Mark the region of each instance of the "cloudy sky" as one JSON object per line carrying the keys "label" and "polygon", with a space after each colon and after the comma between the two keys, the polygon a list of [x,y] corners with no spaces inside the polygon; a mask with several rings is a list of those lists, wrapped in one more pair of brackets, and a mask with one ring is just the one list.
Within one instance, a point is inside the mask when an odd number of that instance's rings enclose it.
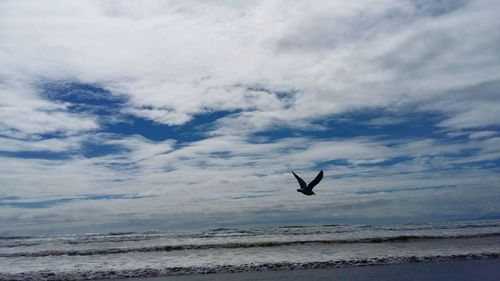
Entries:
{"label": "cloudy sky", "polygon": [[[500,217],[500,11],[497,0],[229,1],[24,1],[0,0],[0,233],[99,231],[204,228],[208,227],[324,223],[368,223]],[[322,183],[316,188],[317,196],[305,197],[294,190],[299,186],[291,174],[292,169],[309,181],[322,169],[326,172]]]}

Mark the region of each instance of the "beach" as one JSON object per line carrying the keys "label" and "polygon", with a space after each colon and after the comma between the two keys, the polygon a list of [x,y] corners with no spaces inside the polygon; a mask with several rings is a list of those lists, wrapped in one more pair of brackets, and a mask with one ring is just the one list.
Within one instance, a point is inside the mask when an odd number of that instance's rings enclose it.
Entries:
{"label": "beach", "polygon": [[409,280],[430,281],[440,281],[444,280],[463,281],[495,281],[500,280],[500,258],[492,259],[458,260],[451,261],[431,262],[398,264],[369,266],[357,266],[340,268],[326,269],[288,270],[256,272],[225,273],[211,274],[201,274],[165,277],[137,278],[132,278],[116,279],[122,281],[202,281],[236,280],[241,281],[274,280],[288,281],[311,280],[315,280],[320,281],[325,280],[375,281],[390,280],[411,281]]}

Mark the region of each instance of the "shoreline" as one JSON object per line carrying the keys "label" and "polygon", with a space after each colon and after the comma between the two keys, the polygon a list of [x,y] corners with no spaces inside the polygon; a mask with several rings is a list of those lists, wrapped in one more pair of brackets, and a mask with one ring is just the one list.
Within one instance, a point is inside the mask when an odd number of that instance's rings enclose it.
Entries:
{"label": "shoreline", "polygon": [[[196,274],[157,277],[121,278],[111,280],[120,281],[216,281],[235,280],[242,281],[275,280],[288,281],[311,280],[321,281],[334,280],[367,281],[381,281],[390,280],[413,281],[440,281],[444,280],[465,281],[496,281],[500,279],[500,257],[495,258],[469,259],[402,263],[396,264],[387,264],[356,266],[348,266],[333,268],[326,268],[283,270],[259,271],[246,272],[224,273]],[[99,281],[105,281],[111,279],[100,279]]]}

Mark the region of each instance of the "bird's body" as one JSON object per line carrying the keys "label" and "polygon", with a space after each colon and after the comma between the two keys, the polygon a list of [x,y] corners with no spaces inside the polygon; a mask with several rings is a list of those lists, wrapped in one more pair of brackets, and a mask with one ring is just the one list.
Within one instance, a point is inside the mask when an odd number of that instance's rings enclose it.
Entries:
{"label": "bird's body", "polygon": [[315,195],[315,194],[312,190],[321,180],[323,177],[323,173],[322,169],[313,181],[312,181],[308,184],[305,183],[305,181],[292,171],[292,173],[297,180],[300,186],[300,189],[297,189],[297,192],[299,192],[303,194],[308,196]]}
{"label": "bird's body", "polygon": [[302,194],[310,196],[312,195],[316,195],[312,190],[304,189],[297,189],[297,192],[304,193]]}

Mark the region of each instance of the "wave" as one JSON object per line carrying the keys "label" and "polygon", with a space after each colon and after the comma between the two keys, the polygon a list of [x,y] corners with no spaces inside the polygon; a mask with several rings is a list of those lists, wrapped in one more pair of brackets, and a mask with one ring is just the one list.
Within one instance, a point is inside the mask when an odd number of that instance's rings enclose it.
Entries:
{"label": "wave", "polygon": [[[462,222],[441,224],[437,223],[409,223],[397,225],[376,225],[362,224],[358,225],[338,224],[310,225],[289,225],[265,228],[246,229],[236,228],[219,228],[209,229],[198,233],[174,232],[170,233],[159,230],[152,230],[136,232],[119,232],[97,233],[75,234],[45,235],[26,236],[22,235],[0,235],[0,240],[50,239],[51,238],[61,238],[78,239],[109,238],[115,238],[119,242],[118,237],[135,237],[162,236],[167,235],[183,237],[183,236],[204,237],[208,237],[222,233],[232,233],[251,236],[285,231],[293,229],[301,230],[303,228],[304,232],[297,232],[296,235],[326,233],[349,232],[353,232],[357,229],[390,230],[400,231],[421,230],[428,230],[432,229],[441,230],[446,229],[491,228],[500,227],[500,221],[485,221],[481,222],[474,221],[470,222]],[[333,230],[330,228],[340,228],[342,227],[351,227],[347,230]],[[296,233],[290,233],[293,235]]]}
{"label": "wave", "polygon": [[288,262],[263,263],[257,264],[224,265],[183,267],[146,268],[134,269],[126,269],[120,270],[116,269],[102,270],[97,271],[79,270],[62,272],[52,271],[35,271],[19,273],[0,273],[0,281],[19,281],[38,280],[42,281],[49,280],[85,280],[108,279],[115,279],[135,277],[149,277],[172,276],[194,274],[203,274],[226,273],[268,271],[291,270],[316,269],[323,268],[337,268],[353,266],[367,266],[408,263],[462,260],[500,258],[500,252],[485,252],[483,253],[476,253],[453,255],[406,256],[386,257],[379,257],[360,259],[353,259],[304,262],[300,263]]}
{"label": "wave", "polygon": [[0,245],[0,248],[11,248],[22,247],[26,247],[35,246],[43,244],[42,242],[21,242],[17,242],[14,244],[8,244]]}
{"label": "wave", "polygon": [[64,243],[75,245],[82,244],[106,243],[110,243],[131,242],[136,242],[156,239],[159,238],[158,236],[140,235],[136,236],[106,236],[90,239],[78,239],[66,241]]}
{"label": "wave", "polygon": [[269,247],[274,247],[304,244],[344,244],[367,243],[379,243],[406,242],[418,240],[455,239],[462,239],[479,238],[500,236],[500,232],[486,233],[466,235],[447,235],[443,236],[423,235],[418,236],[408,235],[351,239],[308,240],[272,241],[244,242],[217,243],[201,244],[160,245],[156,246],[129,248],[84,249],[74,250],[48,250],[36,252],[28,252],[0,253],[0,257],[33,257],[56,256],[85,256],[94,255],[117,254],[136,252],[163,252],[187,250],[228,249],[246,248]]}
{"label": "wave", "polygon": [[131,232],[129,233],[118,233],[96,234],[91,234],[68,236],[44,236],[34,237],[22,236],[0,237],[0,248],[18,247],[39,245],[52,242],[60,244],[66,244],[75,245],[84,244],[107,243],[136,242],[157,239],[161,235],[136,233]]}
{"label": "wave", "polygon": [[466,224],[462,224],[442,225],[408,224],[404,225],[403,227],[399,226],[391,226],[393,225],[385,226],[381,226],[377,227],[368,225],[367,228],[370,228],[380,230],[406,231],[425,230],[442,230],[465,229],[476,229],[487,228],[500,227],[500,223],[485,223],[481,224],[473,223],[468,223]]}
{"label": "wave", "polygon": [[35,237],[33,236],[0,236],[0,240],[9,240],[26,239],[30,239]]}

